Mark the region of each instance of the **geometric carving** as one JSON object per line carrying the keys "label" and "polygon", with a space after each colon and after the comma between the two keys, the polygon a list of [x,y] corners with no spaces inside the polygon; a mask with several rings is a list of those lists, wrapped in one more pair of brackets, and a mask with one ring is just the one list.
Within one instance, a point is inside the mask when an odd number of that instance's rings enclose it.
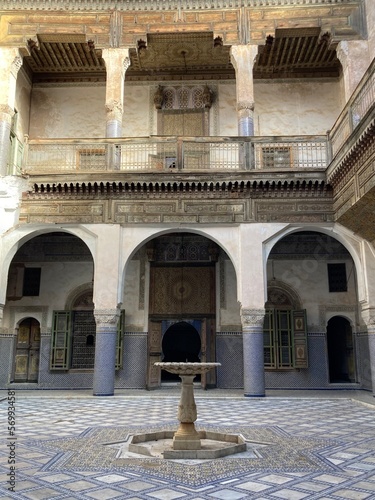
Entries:
{"label": "geometric carving", "polygon": [[175,314],[214,314],[215,310],[214,291],[214,266],[206,267],[157,267],[153,266],[151,269],[151,281],[150,314],[162,314],[166,315]]}

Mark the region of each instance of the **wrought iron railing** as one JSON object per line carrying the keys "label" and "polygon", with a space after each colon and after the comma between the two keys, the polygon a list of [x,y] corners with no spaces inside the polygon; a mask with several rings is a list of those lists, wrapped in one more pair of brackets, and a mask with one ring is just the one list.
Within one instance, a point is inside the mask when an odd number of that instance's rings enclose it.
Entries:
{"label": "wrought iron railing", "polygon": [[225,171],[258,169],[275,170],[306,168],[323,169],[327,167],[327,136],[306,136],[298,137],[164,137],[82,140],[61,139],[29,140],[22,170],[29,174],[119,171],[128,172],[136,172],[174,170],[202,171],[211,170]]}
{"label": "wrought iron railing", "polygon": [[334,125],[329,134],[329,140],[331,147],[332,160],[343,146],[354,131],[363,121],[366,117],[372,114],[375,108],[375,59],[368,69]]}

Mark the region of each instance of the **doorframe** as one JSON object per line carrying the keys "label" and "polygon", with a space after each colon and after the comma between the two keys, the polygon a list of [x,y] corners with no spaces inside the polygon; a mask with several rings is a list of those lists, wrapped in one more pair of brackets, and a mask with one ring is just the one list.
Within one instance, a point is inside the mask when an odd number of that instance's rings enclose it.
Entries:
{"label": "doorframe", "polygon": [[[21,319],[18,323],[15,329],[17,334],[14,337],[14,344],[11,377],[11,383],[28,383],[37,384],[39,379],[40,367],[41,332],[41,322],[33,316],[28,316]],[[26,355],[27,350],[27,368],[26,379],[16,380],[17,350],[24,350]],[[20,328],[25,321],[29,321],[29,337],[28,346],[23,348],[18,346]],[[35,370],[36,378],[29,381],[29,378],[31,358],[33,358],[37,354],[36,372]],[[34,327],[38,326],[38,340],[29,338],[32,334],[33,322],[35,323]],[[36,347],[35,342],[39,342]]]}
{"label": "doorframe", "polygon": [[[156,384],[154,371],[151,364],[161,360],[163,354],[162,349],[162,343],[163,337],[167,330],[173,325],[181,322],[185,322],[193,326],[197,331],[200,337],[201,345],[199,356],[202,362],[207,361],[207,350],[210,354],[209,358],[216,359],[216,335],[215,331],[209,331],[209,325],[215,324],[215,318],[207,317],[199,317],[191,315],[180,318],[149,317],[149,329],[148,336],[150,336],[150,331],[154,336],[158,329],[160,333],[160,337],[157,341],[154,337],[151,343],[149,338],[147,348],[147,381],[146,385],[148,389],[154,389],[162,385],[161,378],[159,369],[159,379],[158,384]],[[208,386],[212,387],[216,386],[216,371],[215,373],[205,374],[201,375],[201,387],[205,390]],[[209,332],[213,334],[215,338],[210,338]],[[155,328],[158,323],[160,328]]]}
{"label": "doorframe", "polygon": [[[328,380],[330,384],[354,384],[358,382],[357,365],[356,352],[355,333],[353,329],[353,325],[349,318],[339,315],[334,315],[327,321],[326,328],[327,369]],[[351,330],[350,336],[351,344],[348,344],[347,340],[347,336],[348,332],[345,332],[345,346],[343,343],[343,351],[345,351],[344,358],[343,357],[348,369],[348,373],[349,381],[331,381],[330,372],[330,352],[328,334],[329,322],[332,320],[337,318],[341,320],[346,322],[346,326]],[[351,361],[353,364],[352,369],[350,365]],[[348,354],[348,350],[350,350],[350,354]]]}

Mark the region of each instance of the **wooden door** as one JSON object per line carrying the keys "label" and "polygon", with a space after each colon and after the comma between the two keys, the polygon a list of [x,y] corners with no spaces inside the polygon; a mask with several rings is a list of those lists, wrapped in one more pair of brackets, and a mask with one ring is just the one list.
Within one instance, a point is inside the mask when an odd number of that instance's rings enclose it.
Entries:
{"label": "wooden door", "polygon": [[201,136],[206,135],[205,126],[205,117],[204,110],[199,109],[197,110],[163,110],[162,114],[161,135],[180,136]]}
{"label": "wooden door", "polygon": [[162,345],[162,325],[161,321],[151,321],[149,322],[148,345],[147,389],[155,389],[161,386],[161,371],[159,367],[155,367],[153,363],[161,361]]}
{"label": "wooden door", "polygon": [[14,380],[16,382],[38,382],[39,366],[40,336],[40,326],[38,321],[32,318],[28,318],[20,323],[17,338],[15,359]]}

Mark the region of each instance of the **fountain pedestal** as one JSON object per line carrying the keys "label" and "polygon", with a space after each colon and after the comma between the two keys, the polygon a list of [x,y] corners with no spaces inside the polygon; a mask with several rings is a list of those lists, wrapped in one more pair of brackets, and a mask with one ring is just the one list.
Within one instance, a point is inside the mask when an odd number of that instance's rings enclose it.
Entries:
{"label": "fountain pedestal", "polygon": [[196,375],[204,373],[215,367],[220,366],[220,363],[174,363],[172,362],[168,363],[158,362],[154,365],[171,373],[178,374],[182,380],[181,393],[177,416],[180,422],[179,427],[173,438],[173,450],[201,450],[201,441],[200,436],[195,427],[194,423],[197,418],[197,413],[194,395],[193,381]]}

